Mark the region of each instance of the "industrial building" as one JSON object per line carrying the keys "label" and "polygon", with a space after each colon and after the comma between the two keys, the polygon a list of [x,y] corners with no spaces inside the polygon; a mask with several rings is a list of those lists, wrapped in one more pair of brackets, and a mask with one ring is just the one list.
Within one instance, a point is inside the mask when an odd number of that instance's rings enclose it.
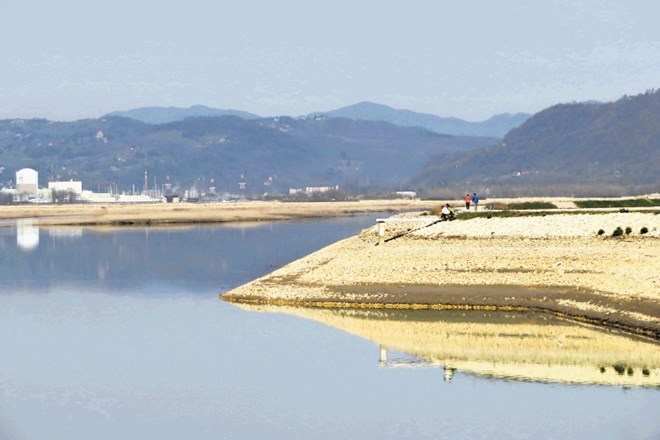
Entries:
{"label": "industrial building", "polygon": [[38,171],[28,168],[24,168],[16,172],[16,189],[18,194],[27,196],[30,195],[36,195],[38,191]]}

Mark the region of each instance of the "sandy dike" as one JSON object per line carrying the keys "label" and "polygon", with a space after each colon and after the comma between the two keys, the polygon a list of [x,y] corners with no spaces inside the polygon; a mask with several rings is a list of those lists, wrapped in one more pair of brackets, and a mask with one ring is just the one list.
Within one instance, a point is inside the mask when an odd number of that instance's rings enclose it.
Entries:
{"label": "sandy dike", "polygon": [[[380,245],[376,226],[365,230],[356,236],[340,241],[223,295],[225,301],[258,304],[383,308],[463,308],[517,310],[541,310],[591,323],[645,335],[660,341],[660,214],[632,213],[564,214],[535,217],[478,219],[436,223],[434,218],[421,216],[416,221],[392,218],[387,224],[385,242]],[[618,226],[632,228],[633,233],[624,237],[611,237],[611,232]],[[641,227],[648,227],[649,233],[640,234]],[[599,229],[607,231],[604,236],[596,236]]]}

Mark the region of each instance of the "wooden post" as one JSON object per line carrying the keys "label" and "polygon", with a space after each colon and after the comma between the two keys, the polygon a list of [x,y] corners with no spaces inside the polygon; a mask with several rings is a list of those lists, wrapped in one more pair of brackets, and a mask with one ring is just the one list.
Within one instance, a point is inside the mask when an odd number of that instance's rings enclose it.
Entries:
{"label": "wooden post", "polygon": [[382,345],[379,346],[380,350],[380,356],[379,363],[383,365],[387,363],[387,358],[386,349],[387,348]]}
{"label": "wooden post", "polygon": [[383,245],[384,244],[385,224],[385,219],[377,219],[378,229],[379,245]]}

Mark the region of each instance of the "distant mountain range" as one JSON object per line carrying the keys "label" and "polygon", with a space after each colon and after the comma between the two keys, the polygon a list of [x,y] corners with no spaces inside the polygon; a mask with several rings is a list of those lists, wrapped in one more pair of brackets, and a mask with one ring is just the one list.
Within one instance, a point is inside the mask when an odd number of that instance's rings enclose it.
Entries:
{"label": "distant mountain range", "polygon": [[[328,117],[340,117],[358,120],[383,121],[392,123],[399,126],[414,127],[423,127],[438,133],[457,135],[501,137],[511,130],[526,121],[532,115],[525,113],[510,114],[506,113],[497,115],[481,122],[470,122],[454,117],[441,117],[431,114],[419,113],[408,110],[395,109],[388,106],[369,102],[362,102],[357,104],[326,112],[321,114]],[[314,113],[307,116],[319,115]]]}
{"label": "distant mountain range", "polygon": [[[146,170],[149,188],[168,181],[185,189],[195,185],[201,192],[213,185],[220,191],[236,192],[242,179],[248,195],[285,194],[289,188],[336,185],[351,194],[412,189],[425,196],[455,196],[465,191],[478,191],[485,195],[564,194],[612,194],[660,189],[660,92],[652,91],[609,103],[577,103],[556,105],[533,115],[499,115],[481,123],[468,123],[455,118],[440,118],[365,102],[337,110],[300,117],[261,117],[245,112],[196,106],[187,109],[167,108],[141,108],[73,122],[54,122],[41,119],[0,121],[0,187],[14,179],[16,170],[27,167],[38,170],[42,187],[49,180],[82,180],[85,189],[104,190],[111,185],[123,190],[142,189]],[[472,129],[503,131],[507,125],[515,126],[503,136],[448,135],[436,131],[463,130],[467,124],[483,124]],[[435,131],[423,126],[434,124]]]}
{"label": "distant mountain range", "polygon": [[[464,136],[502,137],[513,128],[517,127],[532,115],[524,113],[510,114],[506,113],[494,116],[482,122],[469,122],[455,117],[440,117],[435,115],[395,109],[385,105],[366,102],[362,102],[357,104],[326,112],[317,112],[311,113],[306,117],[315,118],[323,117],[334,118],[345,118],[357,120],[388,122],[401,127],[422,127],[437,133]],[[227,110],[210,108],[205,106],[198,105],[188,108],[166,107],[147,107],[134,109],[126,111],[117,111],[104,115],[125,117],[151,124],[159,124],[180,121],[190,117],[209,116],[236,116],[246,119],[257,119],[261,116],[237,110]]]}
{"label": "distant mountain range", "polygon": [[236,116],[245,119],[256,119],[260,117],[254,114],[238,110],[216,109],[201,105],[196,105],[188,108],[168,107],[145,107],[122,111],[112,112],[102,117],[124,117],[133,119],[150,124],[161,124],[183,120],[190,117],[205,117]]}
{"label": "distant mountain range", "polygon": [[541,187],[547,194],[551,185],[566,194],[568,187],[577,192],[584,191],[584,186],[590,186],[588,193],[600,189],[604,192],[613,187],[648,188],[658,190],[660,182],[660,91],[651,91],[632,97],[626,96],[612,103],[577,103],[556,105],[538,113],[517,128],[511,130],[499,144],[455,155],[445,155],[430,160],[423,171],[410,181],[412,185],[431,193],[446,187],[478,188],[501,192],[503,187]]}

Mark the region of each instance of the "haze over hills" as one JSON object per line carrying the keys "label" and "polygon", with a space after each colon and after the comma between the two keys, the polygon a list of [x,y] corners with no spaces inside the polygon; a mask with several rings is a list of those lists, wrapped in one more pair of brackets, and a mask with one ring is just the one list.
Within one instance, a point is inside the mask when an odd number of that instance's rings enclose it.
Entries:
{"label": "haze over hills", "polygon": [[395,109],[385,105],[367,102],[360,103],[323,113],[326,117],[341,117],[359,120],[382,121],[388,122],[401,126],[412,126],[423,127],[435,132],[456,135],[483,136],[502,137],[513,128],[518,127],[532,115],[525,113],[511,114],[507,113],[496,115],[484,121],[478,122],[470,122],[454,117],[442,117],[431,114],[421,113],[403,109]]}
{"label": "haze over hills", "polygon": [[550,186],[561,186],[578,191],[586,185],[591,193],[599,187],[604,191],[611,187],[657,188],[660,183],[660,91],[651,90],[644,94],[630,97],[625,96],[615,102],[601,103],[560,104],[539,112],[519,127],[508,133],[501,142],[495,145],[457,155],[446,155],[431,160],[422,172],[410,181],[412,185],[431,193],[445,187],[479,188],[483,191],[502,191],[502,187],[543,188],[546,192]]}
{"label": "haze over hills", "polygon": [[[454,117],[441,117],[431,114],[420,113],[408,110],[395,109],[385,105],[368,102],[362,102],[357,104],[326,112],[318,112],[310,113],[307,117],[347,118],[357,120],[388,122],[403,127],[422,127],[435,132],[443,134],[471,136],[502,137],[513,128],[517,127],[530,117],[530,114],[522,113],[511,114],[507,113],[496,115],[484,121],[478,122],[470,122]],[[208,116],[236,116],[246,119],[256,119],[261,116],[237,110],[227,110],[210,108],[202,105],[198,105],[187,108],[167,107],[146,107],[123,111],[118,111],[110,113],[104,116],[117,116],[126,117],[152,124],[158,124],[179,121],[189,117]]]}
{"label": "haze over hills", "polygon": [[110,117],[69,122],[53,122],[45,120],[0,120],[0,168],[0,183],[13,179],[16,170],[26,167],[39,171],[42,187],[49,180],[82,180],[85,189],[104,190],[116,183],[120,190],[143,189],[145,170],[149,175],[148,186],[163,184],[167,178],[185,188],[197,184],[206,190],[213,179],[218,191],[237,191],[242,174],[247,184],[247,194],[286,193],[290,187],[323,186],[338,186],[352,193],[384,189],[399,189],[402,183],[418,172],[430,157],[442,153],[463,151],[496,143],[497,138],[451,136],[438,134],[422,128],[399,127],[386,122],[356,121],[340,118],[296,119],[286,117],[276,118],[244,119],[235,116],[195,117],[164,124],[149,124],[128,118]]}
{"label": "haze over hills", "polygon": [[102,117],[111,117],[116,116],[129,118],[151,124],[160,124],[183,120],[189,117],[212,116],[212,117],[223,116],[236,116],[245,119],[256,119],[260,117],[254,114],[238,110],[224,109],[216,109],[201,105],[197,105],[186,108],[170,107],[144,107],[123,111],[114,111]]}

